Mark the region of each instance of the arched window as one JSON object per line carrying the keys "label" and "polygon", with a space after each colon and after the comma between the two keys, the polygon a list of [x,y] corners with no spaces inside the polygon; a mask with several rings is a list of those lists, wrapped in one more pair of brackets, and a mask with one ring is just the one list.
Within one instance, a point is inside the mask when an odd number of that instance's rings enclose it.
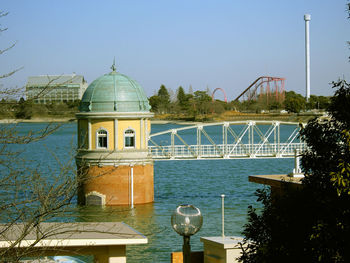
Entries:
{"label": "arched window", "polygon": [[134,148],[135,146],[135,134],[134,130],[130,129],[126,129],[128,130],[125,130],[124,135],[124,147],[127,148]]}
{"label": "arched window", "polygon": [[108,147],[108,132],[106,130],[102,129],[100,129],[99,131],[98,129],[97,136],[97,148],[102,148],[107,149]]}
{"label": "arched window", "polygon": [[106,196],[98,192],[94,191],[93,191],[89,193],[85,196],[85,203],[86,205],[99,206],[104,206],[105,204],[105,202]]}

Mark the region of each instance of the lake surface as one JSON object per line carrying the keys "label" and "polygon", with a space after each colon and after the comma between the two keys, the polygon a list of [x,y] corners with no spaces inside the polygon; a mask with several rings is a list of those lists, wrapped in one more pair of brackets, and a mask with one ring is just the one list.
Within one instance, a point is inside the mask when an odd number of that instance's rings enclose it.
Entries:
{"label": "lake surface", "polygon": [[[147,245],[127,246],[128,262],[170,262],[170,252],[182,250],[182,238],[171,229],[170,216],[178,205],[188,203],[197,206],[203,214],[203,225],[201,230],[191,238],[191,250],[203,250],[202,243],[198,240],[202,236],[221,236],[221,194],[225,194],[225,234],[241,236],[242,228],[247,221],[247,209],[249,205],[259,207],[254,194],[255,190],[264,186],[248,182],[248,175],[269,174],[285,174],[293,171],[294,159],[238,159],[230,160],[225,159],[221,160],[194,160],[156,161],[154,165],[154,176],[155,202],[147,205],[138,205],[133,209],[126,207],[79,207],[74,204],[74,212],[63,220],[70,221],[123,221],[148,237],[149,241]],[[52,173],[56,173],[61,169],[56,159],[63,163],[72,161],[75,153],[77,127],[75,123],[63,124],[58,131],[43,140],[27,145],[13,145],[12,147],[24,150],[22,157],[32,161],[34,165],[39,165],[41,170],[48,176]],[[24,134],[31,130],[36,130],[45,127],[45,123],[26,123],[18,125],[20,132]],[[153,124],[152,133],[181,126],[173,124]],[[189,134],[194,141],[196,134]],[[281,129],[281,137],[283,137],[283,129]]]}

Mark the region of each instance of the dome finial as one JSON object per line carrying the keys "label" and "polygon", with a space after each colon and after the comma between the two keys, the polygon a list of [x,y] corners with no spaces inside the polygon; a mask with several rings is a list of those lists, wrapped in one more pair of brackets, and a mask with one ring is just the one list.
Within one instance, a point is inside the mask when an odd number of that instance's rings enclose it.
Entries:
{"label": "dome finial", "polygon": [[115,72],[116,72],[115,61],[115,57],[114,57],[112,66],[111,67],[112,71]]}

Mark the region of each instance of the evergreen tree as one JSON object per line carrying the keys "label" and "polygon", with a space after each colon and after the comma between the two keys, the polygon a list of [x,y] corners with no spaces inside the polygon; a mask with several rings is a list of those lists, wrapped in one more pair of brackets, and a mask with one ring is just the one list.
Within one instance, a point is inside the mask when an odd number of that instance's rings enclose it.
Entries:
{"label": "evergreen tree", "polygon": [[211,105],[212,98],[208,95],[206,91],[195,91],[194,94],[194,99],[196,111],[201,114],[206,114],[210,111]]}
{"label": "evergreen tree", "polygon": [[158,106],[158,110],[163,113],[165,113],[169,112],[170,106],[170,96],[168,91],[165,86],[165,85],[162,84],[158,92],[159,102]]}
{"label": "evergreen tree", "polygon": [[187,101],[187,97],[182,86],[180,86],[177,91],[177,103],[178,103],[180,107],[182,107],[186,106]]}
{"label": "evergreen tree", "polygon": [[30,102],[26,101],[25,101],[23,97],[21,97],[16,108],[16,110],[15,117],[21,119],[31,119],[32,113],[32,105]]}
{"label": "evergreen tree", "polygon": [[160,99],[159,96],[155,95],[154,95],[149,98],[149,102],[151,107],[151,111],[154,112],[158,112],[159,107],[160,103]]}
{"label": "evergreen tree", "polygon": [[168,91],[165,86],[165,85],[162,84],[160,87],[159,91],[158,92],[158,96],[160,99],[161,104],[166,104],[170,103],[170,96]]}

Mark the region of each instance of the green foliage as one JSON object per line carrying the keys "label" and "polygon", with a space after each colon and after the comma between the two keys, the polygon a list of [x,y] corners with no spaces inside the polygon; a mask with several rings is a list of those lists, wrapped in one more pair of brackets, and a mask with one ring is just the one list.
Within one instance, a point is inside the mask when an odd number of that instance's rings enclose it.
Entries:
{"label": "green foliage", "polygon": [[256,209],[250,206],[248,210],[248,216],[249,222],[245,226],[243,234],[250,242],[247,250],[245,250],[241,258],[242,262],[266,263],[281,262],[285,263],[292,262],[313,262],[310,257],[307,250],[305,253],[298,251],[306,243],[299,241],[307,240],[307,229],[310,225],[303,220],[303,214],[308,211],[306,207],[300,207],[296,204],[304,202],[303,195],[294,191],[288,191],[288,189],[284,189],[286,194],[279,199],[273,199],[267,189],[257,190],[256,193],[259,202],[263,204],[264,208],[261,213]]}
{"label": "green foliage", "polygon": [[161,86],[158,92],[159,102],[158,107],[158,111],[162,112],[163,113],[168,113],[170,108],[170,96],[168,91],[164,85],[161,85]]}
{"label": "green foliage", "polygon": [[[349,130],[349,126],[346,124],[349,122],[350,116],[350,92],[349,83],[343,80],[344,81],[333,82],[333,86],[338,89],[336,92],[336,96],[331,97],[331,103],[329,107],[329,111],[333,114],[334,118],[338,119],[341,122],[337,124],[342,126],[343,128]],[[340,108],[339,105],[343,105]]]}
{"label": "green foliage", "polygon": [[25,101],[24,98],[20,98],[19,102],[18,103],[16,108],[15,117],[19,119],[30,119],[32,116],[32,103],[28,101]]}
{"label": "green foliage", "polygon": [[330,104],[330,97],[321,96],[311,95],[308,103],[306,104],[306,108],[309,109],[327,109]]}
{"label": "green foliage", "polygon": [[261,214],[250,206],[248,214],[248,223],[244,229],[245,240],[250,242],[240,261],[248,262],[350,262],[350,252],[349,248],[350,240],[350,149],[349,145],[350,117],[349,111],[350,99],[350,85],[343,80],[332,84],[337,90],[331,99],[331,103],[328,109],[331,115],[330,119],[321,121],[317,119],[312,120],[301,132],[302,139],[307,143],[308,147],[302,154],[301,164],[305,177],[302,182],[302,186],[299,190],[283,188],[283,195],[271,197],[270,193],[266,191],[257,191],[258,200],[264,205]]}
{"label": "green foliage", "polygon": [[187,97],[182,86],[180,86],[177,91],[177,102],[181,108],[183,108],[187,105],[188,101]]}
{"label": "green foliage", "polygon": [[194,99],[197,103],[210,102],[212,99],[208,94],[206,91],[195,91],[194,94]]}
{"label": "green foliage", "polygon": [[160,100],[159,96],[155,95],[153,97],[152,95],[149,99],[149,102],[151,107],[151,111],[156,112],[158,112],[158,109],[160,104]]}
{"label": "green foliage", "polygon": [[25,100],[22,97],[18,102],[10,100],[2,100],[0,103],[1,108],[0,111],[0,118],[8,118],[29,119],[39,117],[46,117],[48,118],[53,116],[56,117],[69,117],[74,118],[74,114],[79,111],[78,110],[79,101],[61,103],[41,104],[35,103],[31,100]]}
{"label": "green foliage", "polygon": [[12,118],[16,117],[13,115],[15,114],[13,105],[16,105],[17,103],[17,102],[12,100],[8,100],[2,99],[0,102],[0,118]]}
{"label": "green foliage", "polygon": [[78,108],[80,104],[80,100],[76,100],[74,101],[70,101],[66,102],[66,106],[67,105],[69,109],[78,109]]}
{"label": "green foliage", "polygon": [[[343,129],[340,135],[341,148],[343,153],[350,152],[350,115],[349,111],[350,103],[350,85],[343,81],[336,83],[333,84],[339,88],[336,96],[331,99],[332,103],[329,108],[335,118],[340,121],[335,124],[339,127],[338,130]],[[339,162],[337,169],[331,173],[331,180],[336,188],[339,196],[345,194],[350,195],[350,162],[349,160],[350,156],[345,155]],[[336,106],[338,105],[342,105],[342,107]]]}
{"label": "green foliage", "polygon": [[161,85],[161,86],[158,92],[158,96],[160,99],[161,104],[169,104],[170,100],[170,96],[168,91],[164,85]]}
{"label": "green foliage", "polygon": [[251,101],[246,100],[248,101],[244,101],[239,104],[239,110],[245,112],[249,112],[260,113],[264,108],[264,106],[262,104],[255,100],[249,100]]}
{"label": "green foliage", "polygon": [[193,100],[197,115],[198,114],[207,114],[211,111],[211,107],[212,103],[211,104],[212,99],[208,94],[206,91],[195,91],[194,94]]}
{"label": "green foliage", "polygon": [[285,110],[287,110],[289,112],[298,113],[302,110],[304,110],[306,105],[306,101],[304,97],[302,95],[298,94],[297,94],[293,91],[288,91],[290,92],[286,92],[285,97],[284,106],[285,104]]}
{"label": "green foliage", "polygon": [[191,112],[190,107],[190,102],[193,97],[193,95],[185,93],[183,88],[180,86],[177,91],[177,94],[176,99],[177,97],[176,105],[177,107],[175,111],[177,112],[184,113],[189,113]]}
{"label": "green foliage", "polygon": [[[199,90],[193,92],[191,85],[188,93],[185,92],[182,86],[177,87],[175,99],[171,100],[171,96],[172,90],[165,87],[165,85],[161,85],[156,95],[154,95],[149,98],[149,102],[151,106],[151,111],[160,114],[174,114],[171,118],[177,118],[181,119],[202,121],[212,118],[212,114],[220,114],[228,110],[232,110],[251,113],[260,113],[263,111],[268,111],[277,112],[285,108],[290,112],[298,113],[301,111],[306,109],[306,102],[303,96],[292,91],[286,93],[286,102],[283,104],[273,96],[265,94],[261,94],[257,100],[243,101],[232,101],[228,103],[218,100],[212,101],[212,99],[208,92]],[[308,108],[313,108],[316,104],[319,109],[329,104],[331,98],[320,96],[316,96],[312,95],[311,101],[308,105]]]}
{"label": "green foliage", "polygon": [[229,109],[229,108],[226,102],[218,100],[215,100],[212,104],[212,109],[214,113],[219,114],[223,113],[224,111]]}
{"label": "green foliage", "polygon": [[276,101],[273,102],[268,105],[268,110],[277,110],[282,108],[282,107],[281,103],[280,103]]}
{"label": "green foliage", "polygon": [[[345,160],[341,160],[338,166],[338,171],[330,173],[331,177],[331,180],[336,188],[337,188],[337,192],[339,196],[343,194],[347,194],[350,195],[350,163],[346,162]],[[350,142],[348,145],[349,145],[350,148]]]}

